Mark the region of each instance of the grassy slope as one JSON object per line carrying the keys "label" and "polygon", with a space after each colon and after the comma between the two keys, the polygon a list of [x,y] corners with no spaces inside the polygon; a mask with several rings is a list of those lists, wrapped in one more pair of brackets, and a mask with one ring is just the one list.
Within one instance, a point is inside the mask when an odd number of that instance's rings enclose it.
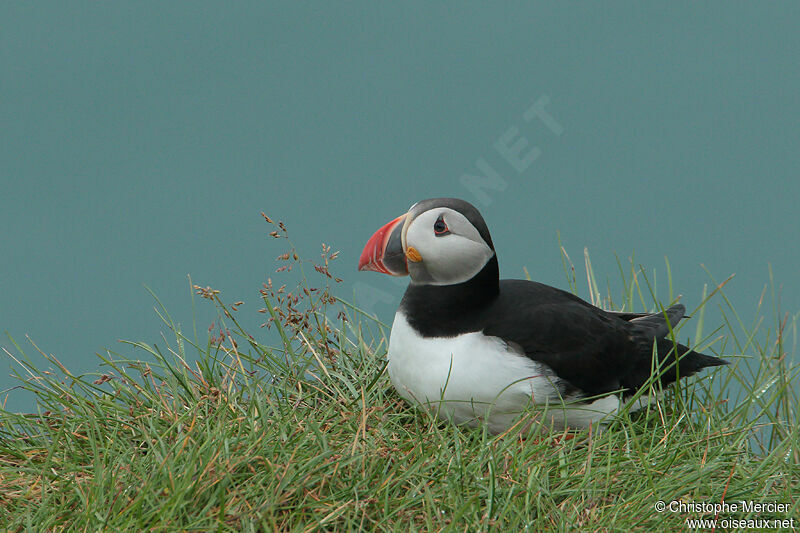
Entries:
{"label": "grassy slope", "polygon": [[[326,288],[312,292],[304,282],[291,295],[267,285],[261,293],[283,345],[268,349],[237,327],[235,306],[225,307],[214,290],[197,289],[219,307],[223,332],[202,345],[184,335],[164,312],[175,339],[168,350],[137,343],[157,361],[147,364],[106,357],[102,374],[74,377],[51,356],[58,373],[43,372],[26,363],[26,388],[37,392],[41,412],[27,416],[0,411],[0,527],[12,530],[208,530],[251,531],[292,530],[494,530],[685,530],[684,519],[708,516],[697,512],[654,512],[657,500],[785,502],[793,506],[789,513],[743,513],[738,517],[781,518],[800,515],[797,395],[788,385],[795,371],[784,360],[782,336],[765,329],[747,331],[729,322],[718,346],[726,353],[755,353],[751,367],[741,362],[669,391],[661,401],[644,412],[620,416],[606,432],[581,432],[569,439],[555,439],[536,426],[526,433],[516,428],[501,436],[441,423],[402,402],[392,389],[384,372],[385,328],[357,311],[332,300]],[[630,276],[625,304],[631,308],[641,277]],[[745,384],[745,393],[732,398],[736,383]],[[327,259],[317,270],[327,277]]]}

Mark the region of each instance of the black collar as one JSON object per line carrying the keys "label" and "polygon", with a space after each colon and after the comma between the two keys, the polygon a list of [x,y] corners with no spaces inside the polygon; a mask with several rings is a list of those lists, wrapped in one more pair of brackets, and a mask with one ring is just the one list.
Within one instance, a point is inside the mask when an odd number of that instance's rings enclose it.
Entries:
{"label": "black collar", "polygon": [[499,270],[496,256],[492,256],[480,272],[468,281],[452,285],[435,285],[410,283],[400,304],[400,308],[413,328],[425,337],[449,337],[482,329],[482,313],[499,294]]}

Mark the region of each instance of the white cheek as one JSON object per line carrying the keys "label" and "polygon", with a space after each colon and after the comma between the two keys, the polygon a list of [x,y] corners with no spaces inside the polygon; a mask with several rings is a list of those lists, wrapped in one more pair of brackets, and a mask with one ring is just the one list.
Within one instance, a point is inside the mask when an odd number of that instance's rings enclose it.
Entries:
{"label": "white cheek", "polygon": [[491,251],[486,245],[455,235],[437,238],[442,242],[426,256],[424,252],[420,251],[427,270],[435,280],[451,282],[459,282],[468,280],[480,271],[492,255]]}
{"label": "white cheek", "polygon": [[[411,223],[406,232],[405,246],[415,248],[422,258],[422,263],[416,268],[410,268],[412,279],[418,282],[445,285],[465,282],[478,274],[494,254],[492,250],[483,240],[478,232],[461,214],[451,210],[440,210],[436,209],[422,214]],[[442,236],[435,236],[433,228],[434,224],[439,216],[443,216],[452,233]]]}

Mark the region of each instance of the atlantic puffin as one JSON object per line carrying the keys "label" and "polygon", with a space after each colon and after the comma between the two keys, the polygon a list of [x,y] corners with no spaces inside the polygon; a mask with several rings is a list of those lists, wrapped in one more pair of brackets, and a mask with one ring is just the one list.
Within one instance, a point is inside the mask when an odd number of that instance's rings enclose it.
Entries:
{"label": "atlantic puffin", "polygon": [[[605,311],[566,291],[532,281],[514,279],[500,280],[497,257],[487,225],[478,210],[467,201],[453,198],[434,198],[415,203],[408,212],[380,228],[368,241],[359,260],[358,269],[397,276],[410,275],[410,282],[394,318],[388,348],[388,375],[395,389],[405,400],[428,408],[441,418],[473,426],[484,423],[492,433],[501,433],[513,425],[533,405],[545,405],[546,420],[556,429],[583,428],[608,419],[648,381],[655,366],[662,368],[661,383],[666,385],[708,367],[727,364],[726,360],[696,352],[670,339],[669,333],[685,315],[684,305],[674,304],[662,313],[648,314]],[[654,365],[654,344],[659,361]],[[676,350],[680,361],[675,364]]]}

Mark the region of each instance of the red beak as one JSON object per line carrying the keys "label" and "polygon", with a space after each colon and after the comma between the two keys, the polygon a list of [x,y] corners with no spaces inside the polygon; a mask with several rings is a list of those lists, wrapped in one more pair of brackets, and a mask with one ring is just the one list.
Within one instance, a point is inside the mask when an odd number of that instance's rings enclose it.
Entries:
{"label": "red beak", "polygon": [[378,272],[391,275],[400,276],[408,274],[406,259],[402,246],[402,229],[407,215],[402,215],[380,228],[367,242],[359,260],[358,269]]}

